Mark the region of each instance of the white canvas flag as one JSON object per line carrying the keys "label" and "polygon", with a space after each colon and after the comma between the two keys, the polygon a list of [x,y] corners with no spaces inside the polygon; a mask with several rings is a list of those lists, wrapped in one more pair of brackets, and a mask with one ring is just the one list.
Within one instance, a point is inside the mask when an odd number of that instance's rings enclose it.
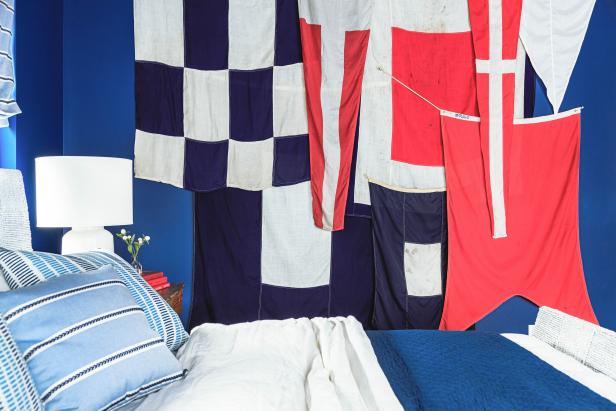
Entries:
{"label": "white canvas flag", "polygon": [[546,86],[548,98],[552,104],[554,112],[558,112],[561,104],[574,66],[580,51],[594,6],[596,0],[533,0],[523,2],[520,32],[520,36],[528,55],[535,70]]}

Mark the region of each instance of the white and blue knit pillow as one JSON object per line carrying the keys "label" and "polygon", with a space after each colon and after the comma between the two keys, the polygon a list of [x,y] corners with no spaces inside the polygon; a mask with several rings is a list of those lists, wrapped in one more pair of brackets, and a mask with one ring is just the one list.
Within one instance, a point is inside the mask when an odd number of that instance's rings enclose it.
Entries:
{"label": "white and blue knit pillow", "polygon": [[149,328],[143,311],[112,267],[106,266],[86,274],[65,275],[41,283],[0,294],[0,311],[27,366],[46,410],[82,409],[86,410],[115,409],[183,377],[184,373],[181,365],[158,334]]}
{"label": "white and blue knit pillow", "polygon": [[21,353],[13,339],[5,322],[0,314],[0,410],[21,410],[42,411],[43,409],[35,387]]}
{"label": "white and blue knit pillow", "polygon": [[132,296],[139,305],[143,309],[150,327],[162,337],[169,349],[176,351],[187,340],[188,336],[179,318],[175,312],[153,288],[149,286],[129,264],[117,255],[103,252],[90,252],[64,256],[50,253],[26,251],[17,251],[0,248],[0,271],[4,276],[10,288],[15,289],[35,284],[49,279],[67,274],[74,274],[93,270],[108,264],[112,266],[128,288]]}

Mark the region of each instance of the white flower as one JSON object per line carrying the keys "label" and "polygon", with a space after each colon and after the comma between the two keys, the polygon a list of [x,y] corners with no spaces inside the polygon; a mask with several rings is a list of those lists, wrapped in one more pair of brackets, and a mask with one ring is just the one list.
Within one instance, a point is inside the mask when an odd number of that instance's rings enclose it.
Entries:
{"label": "white flower", "polygon": [[150,236],[145,235],[147,236],[145,236],[145,241],[149,241],[150,240]]}
{"label": "white flower", "polygon": [[125,229],[121,229],[120,233],[123,235],[126,235],[126,230]]}
{"label": "white flower", "polygon": [[131,238],[129,236],[125,236],[124,235],[123,240],[127,241],[127,240]]}
{"label": "white flower", "polygon": [[138,238],[138,242],[139,244],[143,244],[143,238],[139,237],[141,238]]}

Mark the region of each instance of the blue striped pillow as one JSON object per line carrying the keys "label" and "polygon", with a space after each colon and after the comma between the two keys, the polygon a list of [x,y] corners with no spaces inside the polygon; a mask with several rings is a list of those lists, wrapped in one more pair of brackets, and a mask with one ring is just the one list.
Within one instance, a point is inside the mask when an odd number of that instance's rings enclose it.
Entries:
{"label": "blue striped pillow", "polygon": [[49,253],[26,251],[16,251],[0,248],[0,271],[4,276],[10,288],[15,289],[35,284],[62,275],[90,271],[108,264],[112,266],[129,289],[131,294],[144,311],[149,325],[154,330],[162,337],[169,349],[176,351],[187,340],[188,336],[179,318],[175,312],[153,288],[149,286],[129,264],[117,255],[103,252],[90,252],[64,256]]}
{"label": "blue striped pillow", "polygon": [[4,319],[0,317],[0,410],[21,410],[42,411],[43,408],[23,357],[11,335]]}
{"label": "blue striped pillow", "polygon": [[114,409],[183,377],[184,373],[180,364],[166,346],[162,338],[149,328],[142,309],[135,301],[127,288],[110,265],[86,274],[66,275],[32,286],[0,294],[0,310],[29,369],[46,410],[87,409]]}

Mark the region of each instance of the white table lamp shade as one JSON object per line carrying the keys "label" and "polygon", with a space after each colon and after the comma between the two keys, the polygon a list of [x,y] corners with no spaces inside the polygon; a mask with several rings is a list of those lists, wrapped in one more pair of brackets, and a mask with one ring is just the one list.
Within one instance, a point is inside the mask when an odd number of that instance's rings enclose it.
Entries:
{"label": "white table lamp shade", "polygon": [[[103,226],[128,225],[133,224],[132,161],[127,159],[104,157],[80,157],[62,156],[60,157],[41,157],[35,159],[36,177],[36,223],[38,227],[72,227],[76,230],[96,228],[100,231]],[[89,249],[104,249],[109,247],[96,247],[96,243],[75,248],[73,244],[71,252]],[[65,246],[66,237],[63,241],[63,253],[66,253]]]}

